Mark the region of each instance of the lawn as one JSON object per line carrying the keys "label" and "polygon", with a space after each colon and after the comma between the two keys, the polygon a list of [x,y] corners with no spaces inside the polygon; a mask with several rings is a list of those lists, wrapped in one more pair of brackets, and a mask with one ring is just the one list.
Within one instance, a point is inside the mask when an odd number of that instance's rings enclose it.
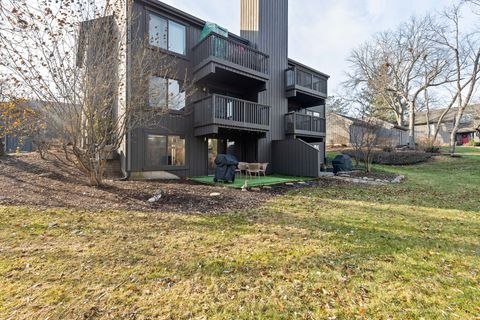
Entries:
{"label": "lawn", "polygon": [[[475,147],[461,146],[457,146],[455,149],[455,153],[462,154],[471,154],[480,153],[480,147]],[[444,152],[449,153],[450,151],[449,147],[441,147],[441,150]]]}
{"label": "lawn", "polygon": [[0,319],[311,319],[480,319],[480,189],[480,156],[466,156],[462,158],[441,158],[421,165],[392,168],[377,166],[377,170],[395,171],[407,175],[406,184],[376,187],[338,185],[325,188],[304,188],[273,199],[259,207],[217,215],[197,215],[125,212],[100,212],[17,207],[0,207]]}
{"label": "lawn", "polygon": [[289,183],[312,180],[312,178],[304,177],[298,177],[275,175],[270,175],[270,176],[249,177],[249,178],[244,176],[240,177],[238,175],[234,183],[224,183],[220,182],[216,183],[213,180],[214,176],[207,176],[191,178],[191,180],[199,183],[215,185],[219,185],[234,188],[240,188],[244,185],[246,180],[248,180],[248,186],[251,187],[269,186],[286,183]]}

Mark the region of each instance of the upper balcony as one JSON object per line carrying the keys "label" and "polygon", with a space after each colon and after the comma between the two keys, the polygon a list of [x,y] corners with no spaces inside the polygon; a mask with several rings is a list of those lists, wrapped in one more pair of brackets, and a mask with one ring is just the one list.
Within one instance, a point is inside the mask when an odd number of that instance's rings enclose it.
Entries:
{"label": "upper balcony", "polygon": [[196,136],[205,136],[218,134],[220,129],[246,131],[252,133],[257,133],[264,134],[270,130],[270,107],[253,102],[215,94],[214,94],[206,97],[194,103],[194,124]]}
{"label": "upper balcony", "polygon": [[290,112],[285,115],[285,132],[287,136],[292,135],[296,137],[303,138],[308,142],[318,140],[321,138],[325,137],[326,131],[326,119],[310,115],[303,114],[295,112]]}
{"label": "upper balcony", "polygon": [[194,77],[196,81],[205,81],[225,84],[248,89],[252,88],[265,86],[269,78],[269,56],[237,40],[214,33],[210,33],[207,37],[200,41],[193,49]]}
{"label": "upper balcony", "polygon": [[[325,104],[325,99],[327,98],[328,86],[328,76],[298,63],[293,64],[291,63],[289,67],[285,72],[286,86],[286,97],[298,103],[303,107],[306,108]],[[290,62],[294,62],[291,59]]]}

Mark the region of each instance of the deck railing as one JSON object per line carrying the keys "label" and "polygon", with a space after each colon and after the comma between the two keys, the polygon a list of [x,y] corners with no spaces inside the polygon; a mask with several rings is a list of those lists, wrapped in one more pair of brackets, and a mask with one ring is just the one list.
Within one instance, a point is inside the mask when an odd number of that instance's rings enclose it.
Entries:
{"label": "deck railing", "polygon": [[324,76],[306,70],[295,67],[291,67],[285,71],[286,85],[287,90],[298,86],[312,90],[323,94],[327,94],[328,84],[328,79]]}
{"label": "deck railing", "polygon": [[309,132],[315,134],[326,133],[326,122],[324,118],[322,118],[310,115],[302,114],[295,112],[291,112],[285,115],[285,123],[286,133],[289,134],[307,133]]}
{"label": "deck railing", "polygon": [[211,57],[213,57],[260,73],[267,74],[269,73],[268,66],[269,56],[242,43],[215,33],[211,33],[193,48],[194,66],[198,66]]}
{"label": "deck railing", "polygon": [[194,103],[195,127],[210,125],[220,125],[239,128],[261,130],[268,131],[270,123],[270,107],[265,105],[230,97],[215,94],[207,97]]}

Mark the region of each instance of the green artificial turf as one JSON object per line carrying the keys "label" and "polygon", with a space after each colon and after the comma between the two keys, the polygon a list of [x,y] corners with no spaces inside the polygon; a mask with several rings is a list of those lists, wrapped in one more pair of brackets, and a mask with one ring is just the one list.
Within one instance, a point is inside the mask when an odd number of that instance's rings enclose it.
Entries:
{"label": "green artificial turf", "polygon": [[220,185],[235,188],[241,188],[245,183],[247,179],[249,187],[256,187],[276,185],[286,183],[291,183],[311,180],[314,178],[302,177],[298,177],[275,175],[270,176],[250,177],[246,178],[245,176],[237,176],[237,177],[234,183],[225,183],[221,182],[215,183],[213,176],[206,176],[191,178],[190,180],[200,183],[205,184]]}

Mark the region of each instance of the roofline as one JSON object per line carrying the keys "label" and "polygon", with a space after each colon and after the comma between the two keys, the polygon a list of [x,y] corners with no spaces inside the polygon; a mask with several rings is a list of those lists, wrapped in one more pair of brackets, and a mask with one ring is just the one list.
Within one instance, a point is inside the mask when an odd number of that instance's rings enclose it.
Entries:
{"label": "roofline", "polygon": [[[177,16],[200,28],[204,28],[206,21],[194,16],[184,11],[178,9],[165,3],[158,0],[139,0],[139,2],[143,2],[144,4],[148,4],[158,8],[174,16]],[[229,32],[229,37],[233,38],[237,40],[246,44],[251,43],[246,39],[241,37],[233,33]]]}
{"label": "roofline", "polygon": [[[352,117],[345,115],[340,114],[335,112],[331,113],[330,114],[330,115],[334,115],[340,117],[349,121],[354,124],[356,122],[365,122],[364,120]],[[383,124],[387,124],[392,126],[392,128],[398,129],[403,131],[407,131],[409,130],[407,127],[401,126],[375,117],[374,119],[381,121]]]}
{"label": "roofline", "polygon": [[306,65],[295,60],[290,58],[288,58],[288,63],[290,64],[294,64],[306,69],[307,69],[313,72],[324,76],[328,78],[331,76],[324,73]]}

